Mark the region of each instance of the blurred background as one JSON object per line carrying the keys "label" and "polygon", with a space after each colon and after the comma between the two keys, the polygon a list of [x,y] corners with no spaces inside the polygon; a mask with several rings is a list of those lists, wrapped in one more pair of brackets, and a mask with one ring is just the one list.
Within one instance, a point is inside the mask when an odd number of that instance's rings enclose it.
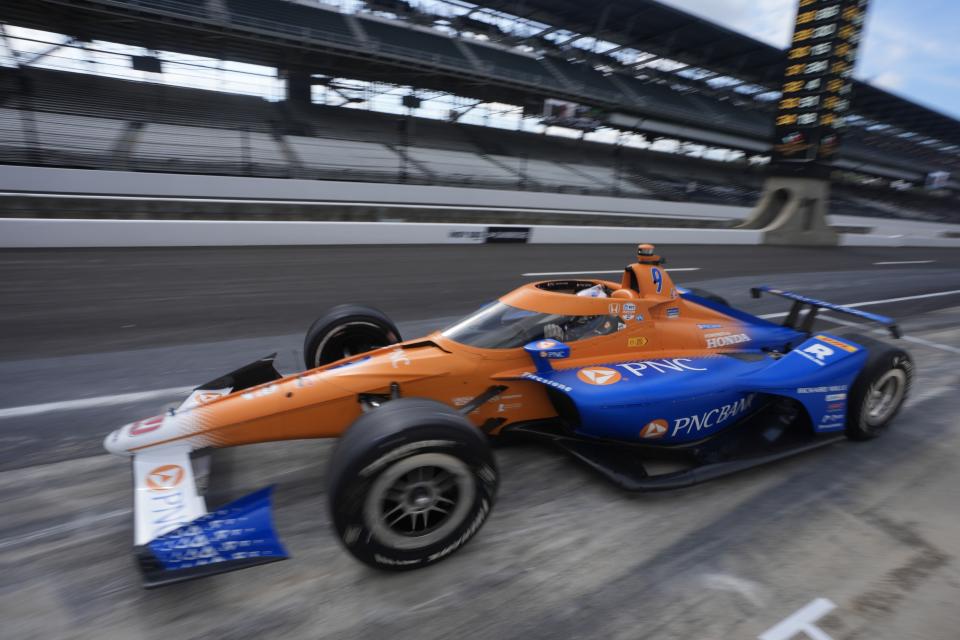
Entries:
{"label": "blurred background", "polygon": [[[9,638],[488,637],[754,638],[786,619],[815,621],[825,638],[955,638],[958,591],[955,432],[960,344],[960,109],[955,88],[957,7],[941,2],[790,0],[763,2],[512,0],[33,0],[0,3],[0,381],[0,612]],[[294,560],[145,594],[130,558],[130,473],[123,461],[102,455],[102,435],[180,398],[196,384],[274,351],[283,372],[298,370],[303,330],[328,307],[344,302],[373,304],[391,315],[407,338],[433,331],[517,285],[547,276],[617,274],[642,241],[656,242],[679,284],[706,287],[752,313],[780,313],[776,301],[749,299],[748,286],[765,283],[895,316],[919,365],[919,383],[894,432],[870,445],[846,446],[671,495],[628,497],[547,450],[519,448],[497,451],[504,479],[495,515],[465,551],[433,568],[401,576],[377,574],[346,557],[328,531],[323,479],[330,443],[257,445],[220,459],[223,498],[277,482],[278,524]],[[804,38],[832,44],[821,57]]]}

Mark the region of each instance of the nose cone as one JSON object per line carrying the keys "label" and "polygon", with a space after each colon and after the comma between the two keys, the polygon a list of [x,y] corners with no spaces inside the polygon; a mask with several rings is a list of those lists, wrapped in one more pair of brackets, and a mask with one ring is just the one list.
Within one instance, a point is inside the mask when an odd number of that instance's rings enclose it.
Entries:
{"label": "nose cone", "polygon": [[105,438],[103,443],[104,447],[109,453],[117,455],[129,455],[129,453],[124,445],[122,434],[123,429],[117,429],[112,432]]}
{"label": "nose cone", "polygon": [[128,424],[110,433],[104,440],[104,446],[108,452],[119,455],[130,455],[132,448],[153,444],[157,439],[164,439],[167,435],[163,428],[167,422],[165,415],[159,415]]}

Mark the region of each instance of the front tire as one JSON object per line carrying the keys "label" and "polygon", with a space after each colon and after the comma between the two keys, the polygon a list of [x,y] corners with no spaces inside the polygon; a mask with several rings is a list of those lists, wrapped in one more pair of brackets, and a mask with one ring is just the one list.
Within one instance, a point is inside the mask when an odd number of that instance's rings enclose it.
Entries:
{"label": "front tire", "polygon": [[465,418],[442,403],[422,398],[404,398],[391,401],[360,417],[340,440],[334,452],[328,477],[328,500],[334,527],[343,544],[354,557],[370,566],[387,570],[407,570],[423,567],[442,560],[467,543],[483,525],[493,507],[499,479],[496,466],[485,436]]}
{"label": "front tire", "polygon": [[867,361],[851,388],[848,400],[846,435],[853,440],[867,440],[879,436],[896,416],[907,397],[912,383],[914,365],[908,353],[904,350],[873,339],[857,336],[855,340],[870,349]]}
{"label": "front tire", "polygon": [[401,337],[398,329],[386,314],[374,308],[360,305],[345,304],[337,306],[315,321],[306,333],[304,344],[304,364],[308,370],[331,363],[341,359],[400,342]]}

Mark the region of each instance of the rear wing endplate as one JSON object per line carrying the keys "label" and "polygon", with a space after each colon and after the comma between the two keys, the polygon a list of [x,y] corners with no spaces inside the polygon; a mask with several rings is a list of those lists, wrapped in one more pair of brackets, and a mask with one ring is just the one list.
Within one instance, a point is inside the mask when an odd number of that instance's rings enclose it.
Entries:
{"label": "rear wing endplate", "polygon": [[825,309],[881,324],[886,327],[893,338],[900,338],[902,334],[895,321],[891,318],[877,314],[866,312],[847,306],[838,305],[764,285],[750,288],[752,298],[758,298],[765,292],[793,300],[793,304],[782,325],[810,334],[819,309]]}

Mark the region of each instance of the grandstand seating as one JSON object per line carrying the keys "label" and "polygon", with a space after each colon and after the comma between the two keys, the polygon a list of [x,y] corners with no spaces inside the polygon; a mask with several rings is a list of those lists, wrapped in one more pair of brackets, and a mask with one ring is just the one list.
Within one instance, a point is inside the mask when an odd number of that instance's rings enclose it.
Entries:
{"label": "grandstand seating", "polygon": [[369,41],[376,43],[380,46],[384,45],[404,48],[419,52],[419,57],[435,57],[439,60],[461,65],[467,65],[467,60],[457,47],[452,39],[423,30],[404,29],[372,19],[362,18],[359,22]]}
{"label": "grandstand seating", "polygon": [[559,65],[555,67],[569,82],[574,84],[580,92],[592,94],[614,103],[622,101],[624,97],[622,91],[606,77],[586,64],[569,64],[567,65]]}
{"label": "grandstand seating", "polygon": [[274,104],[256,97],[138,82],[124,82],[109,78],[87,74],[54,72],[36,69],[27,76],[27,91],[10,88],[0,95],[0,106],[82,115],[96,114],[101,117],[135,121],[145,118],[157,122],[252,130],[271,131],[271,122],[277,118]]}
{"label": "grandstand seating", "polygon": [[67,114],[25,111],[5,108],[0,110],[0,152],[5,158],[23,156],[39,163],[88,166],[92,163],[97,165],[110,164],[114,149],[127,125],[124,121],[112,119]]}
{"label": "grandstand seating", "polygon": [[[29,91],[0,71],[0,163],[257,176],[456,185],[639,197],[748,206],[758,199],[763,175],[743,164],[728,164],[576,140],[346,108],[274,103],[255,97],[162,86],[61,72],[30,70]],[[878,189],[841,186],[833,191],[833,211],[842,214],[909,217],[927,220],[958,220],[960,210],[955,199],[939,199]],[[728,112],[700,111],[700,117],[724,117],[737,111],[731,104]],[[654,91],[673,92],[657,85],[641,85]],[[312,136],[286,133],[306,129]],[[697,101],[683,102],[688,109]]]}
{"label": "grandstand seating", "polygon": [[23,118],[28,116],[25,112],[15,109],[0,108],[0,157],[10,154],[15,154],[27,148],[29,143],[26,128],[22,123]]}
{"label": "grandstand seating", "polygon": [[513,186],[518,182],[518,175],[487,159],[475,153],[415,147],[410,147],[406,150],[410,157],[424,167],[433,175],[450,179],[465,184],[475,183],[480,184],[486,183],[494,185]]}
{"label": "grandstand seating", "polygon": [[903,218],[934,222],[960,222],[960,204],[954,198],[925,198],[907,193],[899,193],[877,189],[854,189],[847,185],[835,185],[832,190],[831,201],[831,214],[888,218]]}
{"label": "grandstand seating", "polygon": [[[770,115],[760,116],[748,110],[741,110],[712,98],[700,96],[694,101],[683,91],[623,74],[617,74],[618,83],[627,85],[630,94],[625,94],[620,86],[582,62],[572,62],[557,56],[539,59],[503,47],[462,40],[458,44],[455,40],[428,28],[415,28],[408,24],[360,15],[352,18],[366,38],[362,43],[350,28],[345,15],[321,6],[309,6],[278,0],[225,0],[232,21],[244,26],[266,29],[294,37],[333,42],[357,49],[373,49],[421,63],[430,63],[466,70],[477,65],[489,75],[541,86],[557,86],[557,74],[566,81],[561,83],[574,94],[643,110],[653,116],[671,120],[679,119],[691,124],[703,124],[735,134],[768,136]],[[146,6],[156,2],[160,9],[166,0],[141,0]],[[462,47],[469,51],[469,57],[464,55]]]}
{"label": "grandstand seating", "polygon": [[131,142],[129,166],[138,170],[161,171],[190,171],[209,172],[213,170],[225,173],[238,172],[249,175],[284,176],[289,172],[288,161],[277,141],[269,134],[253,132],[149,123],[142,127]]}
{"label": "grandstand seating", "polygon": [[[100,38],[109,42],[116,23],[120,42],[127,42],[130,28],[146,30],[140,45],[154,49],[147,22],[138,27],[137,11],[162,13],[167,26],[154,34],[172,50],[180,49],[166,37],[192,38],[194,30],[213,30],[214,38],[199,37],[186,50],[209,56],[226,55],[271,66],[296,65],[307,59],[285,47],[306,47],[314,71],[345,72],[348,77],[382,81],[384,74],[369,75],[372,67],[396,71],[398,83],[434,88],[457,87],[473,98],[522,102],[525,93],[539,97],[554,90],[558,97],[610,109],[627,118],[647,119],[649,131],[672,135],[662,124],[687,128],[681,135],[690,140],[715,141],[717,133],[738,136],[732,145],[751,149],[770,140],[773,104],[764,106],[745,98],[742,106],[733,92],[725,100],[713,91],[703,91],[704,83],[653,71],[642,80],[607,54],[592,54],[556,44],[543,34],[518,42],[504,37],[501,45],[448,37],[449,25],[436,23],[443,31],[425,26],[436,22],[428,7],[383,2],[366,8],[389,12],[392,5],[408,20],[390,20],[360,13],[346,15],[323,2],[289,2],[281,0],[122,0],[110,3],[121,19],[98,22]],[[849,165],[885,167],[878,174],[911,174],[910,179],[927,172],[956,169],[956,153],[892,135],[869,131],[853,126],[840,153]],[[718,52],[731,43],[765,58],[767,67],[780,54],[746,38],[723,32],[721,39],[705,48],[713,62],[724,67],[733,63]],[[912,121],[922,128],[927,119],[951,126],[950,119],[866,86],[859,89],[868,99],[913,113]],[[38,3],[5,3],[19,8],[11,14],[44,25],[43,9],[31,8]],[[495,25],[488,28],[468,14],[458,21],[467,31],[501,33]],[[233,128],[244,126],[214,112],[207,126]],[[78,115],[127,116],[90,111],[83,104]],[[183,17],[201,19],[203,24],[173,25]],[[257,125],[268,133],[270,118],[256,118]],[[596,62],[615,73],[606,75],[589,67]],[[736,66],[750,67],[749,55],[741,55]],[[712,28],[691,19],[693,31]],[[884,119],[883,111],[870,108],[872,118]],[[72,94],[83,103],[83,90]],[[364,67],[367,57],[377,65]],[[305,131],[292,129],[285,132],[301,134]],[[538,55],[523,54],[537,48]],[[43,106],[18,105],[42,110]],[[174,118],[173,109],[165,117]]]}
{"label": "grandstand seating", "polygon": [[320,7],[309,7],[289,2],[283,2],[272,0],[224,0],[233,21],[257,26],[257,22],[267,23],[272,27],[298,34],[341,42],[357,43],[343,15],[335,11],[324,10]]}
{"label": "grandstand seating", "polygon": [[[404,165],[403,158],[384,144],[369,142],[298,136],[286,136],[285,140],[307,175],[313,177],[330,176],[338,176],[344,179],[368,179],[395,180]],[[407,167],[410,173],[416,175],[421,173],[416,167]]]}
{"label": "grandstand seating", "polygon": [[536,59],[532,57],[515,53],[496,47],[464,42],[464,46],[479,60],[482,66],[506,78],[514,78],[538,84],[549,84],[554,82],[548,70]]}
{"label": "grandstand seating", "polygon": [[611,167],[600,165],[590,165],[575,163],[562,163],[568,170],[592,180],[592,184],[636,197],[649,196],[650,192],[640,185],[632,182],[629,177],[622,174],[618,177],[617,172]]}

